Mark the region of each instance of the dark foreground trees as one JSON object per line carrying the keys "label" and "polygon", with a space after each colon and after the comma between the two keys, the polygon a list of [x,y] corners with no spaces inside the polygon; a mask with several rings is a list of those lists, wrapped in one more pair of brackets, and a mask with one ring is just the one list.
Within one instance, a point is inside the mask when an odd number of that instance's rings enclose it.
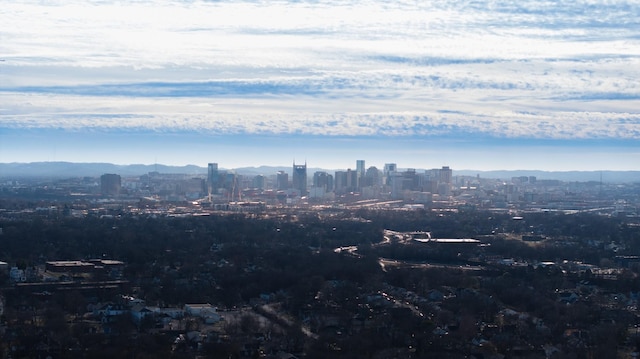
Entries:
{"label": "dark foreground trees", "polygon": [[[304,357],[460,357],[473,354],[537,355],[542,347],[554,347],[562,355],[575,352],[585,356],[612,357],[633,340],[627,329],[638,321],[626,302],[615,302],[612,297],[622,292],[628,300],[640,282],[631,268],[612,278],[599,277],[589,272],[570,272],[558,266],[533,266],[536,261],[577,261],[598,265],[604,258],[614,268],[617,254],[634,254],[640,240],[638,229],[617,219],[586,215],[534,214],[516,223],[507,215],[479,211],[439,214],[422,211],[358,211],[321,215],[314,213],[285,216],[214,215],[209,217],[157,218],[124,214],[113,218],[39,218],[1,221],[0,259],[25,269],[42,266],[47,260],[109,258],[127,262],[124,277],[128,283],[119,288],[120,293],[77,290],[53,292],[17,290],[5,282],[5,329],[2,339],[2,352],[17,357],[36,357],[49,354],[55,357],[221,357],[259,356],[268,346],[248,346],[270,330],[272,355],[278,350],[293,351]],[[249,315],[222,328],[229,331],[199,345],[174,344],[179,331],[155,330],[155,323],[136,324],[126,315],[106,328],[86,319],[90,304],[116,300],[119,294],[133,295],[153,306],[181,306],[187,303],[210,303],[217,307],[240,308],[267,317],[268,326]],[[485,246],[435,246],[413,243],[382,243],[382,229],[431,231],[436,237],[482,237]],[[524,230],[552,238],[533,245],[514,238]],[[496,265],[490,258],[514,258],[530,265],[509,267]],[[570,303],[559,302],[560,292],[575,292],[579,299]],[[259,311],[263,303],[273,304],[276,314]],[[204,323],[192,323],[188,331],[203,329]],[[614,240],[618,245],[618,253],[606,248]],[[358,250],[334,250],[357,245]]]}

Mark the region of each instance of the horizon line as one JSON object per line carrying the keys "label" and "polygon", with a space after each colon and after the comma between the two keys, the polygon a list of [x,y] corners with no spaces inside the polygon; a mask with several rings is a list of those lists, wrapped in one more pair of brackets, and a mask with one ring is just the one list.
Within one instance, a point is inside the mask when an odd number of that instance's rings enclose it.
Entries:
{"label": "horizon line", "polygon": [[[397,162],[385,162],[396,164],[398,169],[407,170],[411,169],[420,170],[427,170],[440,169],[444,167],[450,167],[453,171],[466,172],[532,172],[555,173],[569,173],[576,172],[595,173],[620,172],[629,173],[640,172],[640,170],[628,170],[604,169],[582,170],[574,170],[570,169],[564,170],[526,169],[528,168],[510,169],[470,169],[468,168],[456,169],[448,165],[443,165],[439,167],[414,167],[410,166],[404,167],[398,166]],[[126,163],[104,162],[82,162],[58,160],[50,161],[43,161],[19,162],[0,162],[0,165],[22,165],[45,164],[77,164],[100,165],[107,165],[127,167],[142,166],[187,167],[196,167],[202,169],[205,173],[208,165],[199,165],[194,163],[184,164],[169,164],[157,162],[151,163]],[[248,165],[233,167],[220,167],[220,169],[229,170],[266,167],[279,168],[288,168],[292,165],[259,164],[261,165]],[[306,166],[312,169],[335,170],[344,170],[344,168],[328,168],[321,166]],[[379,168],[376,166],[370,166],[366,168],[374,167]],[[217,162],[208,162],[212,164]]]}

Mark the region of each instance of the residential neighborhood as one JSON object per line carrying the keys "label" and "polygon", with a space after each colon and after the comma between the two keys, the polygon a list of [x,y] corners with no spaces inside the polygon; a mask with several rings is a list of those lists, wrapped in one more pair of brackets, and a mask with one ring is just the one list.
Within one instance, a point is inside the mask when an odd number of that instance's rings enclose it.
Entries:
{"label": "residential neighborhood", "polygon": [[[78,217],[48,211],[15,217],[5,210],[0,222],[3,241],[1,349],[4,356],[89,358],[121,356],[183,358],[200,357],[273,358],[370,357],[531,358],[632,357],[639,351],[640,223],[634,216],[531,211],[493,211],[463,207],[453,211],[397,208],[381,209],[327,207],[321,210],[284,209],[244,213],[219,211],[204,215],[178,216],[124,211]],[[4,207],[19,206],[21,202],[6,202]]]}

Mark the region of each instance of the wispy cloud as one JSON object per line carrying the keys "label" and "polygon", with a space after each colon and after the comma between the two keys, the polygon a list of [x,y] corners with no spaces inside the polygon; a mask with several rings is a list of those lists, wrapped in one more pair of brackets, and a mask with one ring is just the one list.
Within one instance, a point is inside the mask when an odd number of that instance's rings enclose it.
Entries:
{"label": "wispy cloud", "polygon": [[295,96],[295,106],[287,104],[292,99],[279,97],[239,98],[214,98],[206,100],[201,98],[145,98],[81,96],[42,94],[14,94],[11,114],[5,108],[0,116],[4,128],[51,128],[116,130],[121,129],[139,130],[146,129],[158,132],[188,131],[237,134],[298,134],[337,136],[448,136],[479,135],[500,138],[579,139],[640,139],[640,114],[628,112],[554,111],[538,112],[527,112],[512,110],[495,110],[488,106],[474,105],[473,112],[438,110],[439,103],[421,106],[420,100],[411,102],[409,107],[414,110],[401,110],[394,99],[381,99],[351,104],[349,99],[319,99],[314,96]]}
{"label": "wispy cloud", "polygon": [[640,139],[640,34],[640,8],[633,0],[523,1],[464,0],[416,2],[238,1],[137,1],[133,2],[30,1],[4,3],[0,10],[0,55],[5,61],[0,64],[0,128],[143,129],[154,131],[206,131],[235,134],[322,134],[332,136],[490,136],[498,138],[581,139]]}

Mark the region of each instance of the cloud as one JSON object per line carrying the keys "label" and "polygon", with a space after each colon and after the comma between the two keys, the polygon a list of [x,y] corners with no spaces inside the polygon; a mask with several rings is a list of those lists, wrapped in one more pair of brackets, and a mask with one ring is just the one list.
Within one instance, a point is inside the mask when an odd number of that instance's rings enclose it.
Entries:
{"label": "cloud", "polygon": [[216,2],[168,1],[103,2],[35,1],[5,3],[0,9],[0,54],[5,61],[0,64],[0,128],[116,129],[143,129],[162,132],[195,131],[236,134],[324,134],[330,136],[425,136],[564,139],[640,139],[640,110],[637,105],[640,88],[640,41],[636,29],[640,27],[640,9],[634,1],[616,0],[549,1],[525,0],[516,2],[462,0],[418,2],[330,2],[318,1],[282,2],[222,1]]}
{"label": "cloud", "polygon": [[[410,105],[415,110],[407,111],[396,105],[394,98],[351,104],[349,99],[319,99],[313,96],[295,96],[296,106],[289,106],[290,99],[277,97],[243,98],[217,98],[205,100],[201,98],[143,98],[54,95],[30,95],[26,103],[23,94],[15,94],[13,99],[16,105],[10,110],[0,110],[0,126],[7,128],[59,129],[80,130],[113,130],[122,129],[167,132],[189,131],[222,134],[298,134],[334,136],[403,136],[450,137],[479,136],[499,138],[580,139],[640,139],[640,113],[565,111],[531,111],[525,112],[510,110],[494,111],[488,105],[481,109],[476,105],[473,112],[438,110],[438,105],[420,107],[418,102]],[[328,110],[342,107],[342,111]]]}

